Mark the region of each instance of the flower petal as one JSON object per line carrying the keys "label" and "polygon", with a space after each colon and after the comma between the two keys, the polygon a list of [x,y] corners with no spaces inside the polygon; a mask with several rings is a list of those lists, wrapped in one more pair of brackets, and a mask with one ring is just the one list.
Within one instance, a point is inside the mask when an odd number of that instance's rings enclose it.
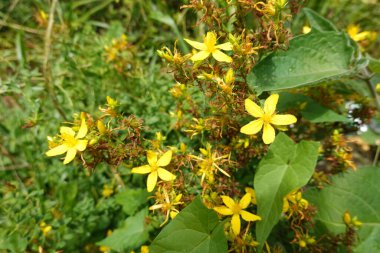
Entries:
{"label": "flower petal", "polygon": [[213,48],[215,45],[217,40],[217,36],[215,32],[207,32],[207,33],[204,39],[204,44],[205,44],[207,48]]}
{"label": "flower petal", "polygon": [[148,192],[152,192],[156,185],[157,181],[158,174],[157,171],[155,171],[151,172],[148,176],[147,181],[147,190]]}
{"label": "flower petal", "polygon": [[217,50],[213,52],[212,55],[214,58],[216,60],[220,62],[225,62],[230,63],[232,62],[232,58],[227,55],[221,51],[219,50]]}
{"label": "flower petal", "polygon": [[222,195],[224,196],[221,196],[223,202],[228,208],[233,209],[235,206],[235,201],[231,198],[228,196]]}
{"label": "flower petal", "polygon": [[77,140],[77,145],[76,143],[75,148],[79,151],[83,151],[85,150],[87,146],[88,140]]}
{"label": "flower petal", "polygon": [[85,118],[83,117],[82,119],[80,128],[76,136],[77,139],[85,137],[88,131],[88,129]]}
{"label": "flower petal", "polygon": [[197,53],[192,56],[191,59],[193,62],[200,61],[201,61],[207,58],[210,54],[208,51],[201,51]]}
{"label": "flower petal", "polygon": [[205,51],[206,49],[207,51],[207,48],[205,44],[204,43],[196,42],[198,41],[193,41],[188,39],[184,39],[185,41],[193,47],[199,50]]}
{"label": "flower petal", "polygon": [[232,229],[232,230],[235,235],[239,235],[241,226],[240,216],[238,214],[234,214],[232,217],[231,221]]}
{"label": "flower petal", "polygon": [[147,158],[149,165],[153,166],[156,165],[157,161],[157,153],[153,151],[149,150],[148,152],[147,150]]}
{"label": "flower petal", "polygon": [[284,114],[286,115],[276,115],[272,116],[270,124],[271,123],[275,125],[289,125],[297,122],[297,118],[293,115],[289,114]]}
{"label": "flower petal", "polygon": [[166,170],[162,168],[158,168],[157,170],[159,178],[160,178],[165,181],[171,181],[175,179],[176,177],[175,175]]}
{"label": "flower petal", "polygon": [[261,220],[261,217],[257,215],[251,213],[243,210],[241,210],[240,213],[241,217],[246,221],[253,221],[251,222]]}
{"label": "flower petal", "polygon": [[271,115],[275,113],[276,108],[279,97],[279,95],[277,94],[273,94],[269,96],[264,103],[264,110],[265,114]]}
{"label": "flower petal", "polygon": [[67,150],[67,153],[65,158],[63,164],[67,164],[71,162],[73,160],[74,160],[75,157],[77,152],[76,148],[71,148]]}
{"label": "flower petal", "polygon": [[51,149],[44,154],[47,156],[55,156],[60,155],[66,152],[67,152],[68,148],[69,147],[65,144],[61,144],[63,145],[60,145]]}
{"label": "flower petal", "polygon": [[263,117],[264,113],[264,112],[261,108],[261,107],[256,104],[256,103],[249,99],[245,99],[245,108],[248,113],[254,117],[258,118]]}
{"label": "flower petal", "polygon": [[229,42],[225,43],[219,45],[216,45],[215,48],[222,49],[222,50],[229,51],[233,49],[233,45]]}
{"label": "flower petal", "polygon": [[146,174],[151,172],[151,167],[148,165],[143,165],[145,166],[136,167],[131,170],[131,173],[142,174]]}
{"label": "flower petal", "polygon": [[273,142],[275,138],[275,131],[273,127],[270,124],[266,123],[268,124],[264,124],[263,130],[263,134],[262,138],[265,144],[269,144]]}
{"label": "flower petal", "polygon": [[251,202],[251,198],[252,198],[250,193],[246,193],[241,199],[239,202],[239,205],[242,209],[246,209],[250,203]]}
{"label": "flower petal", "polygon": [[60,133],[62,134],[66,134],[71,136],[75,136],[75,132],[72,128],[63,126],[61,127],[60,128]]}
{"label": "flower petal", "polygon": [[252,135],[257,133],[262,129],[263,125],[263,121],[262,119],[258,119],[253,121],[243,126],[240,130],[241,133],[249,135]]}
{"label": "flower petal", "polygon": [[172,156],[172,151],[170,150],[166,152],[158,159],[157,164],[157,165],[162,167],[166,166],[170,163]]}
{"label": "flower petal", "polygon": [[233,214],[232,210],[225,206],[216,206],[218,207],[214,207],[214,210],[219,213],[223,215],[231,215]]}

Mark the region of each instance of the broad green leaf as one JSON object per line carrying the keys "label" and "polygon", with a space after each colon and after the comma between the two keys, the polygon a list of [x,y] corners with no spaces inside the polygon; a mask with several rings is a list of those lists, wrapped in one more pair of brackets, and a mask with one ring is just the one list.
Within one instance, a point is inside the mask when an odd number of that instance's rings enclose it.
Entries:
{"label": "broad green leaf", "polygon": [[309,202],[317,206],[318,210],[315,217],[316,222],[320,222],[322,224],[333,233],[343,233],[345,230],[345,225],[343,221],[343,215],[345,211],[349,211],[351,217],[356,216],[363,223],[362,227],[358,230],[359,239],[354,251],[359,253],[372,252],[380,252],[380,189],[379,185],[380,173],[380,167],[368,167],[364,168],[360,168],[356,171],[350,171],[341,175],[336,175],[333,177],[332,184],[319,191],[310,191],[306,196]]}
{"label": "broad green leaf", "polygon": [[281,111],[286,111],[292,108],[299,108],[302,115],[305,119],[311,122],[315,123],[338,122],[351,122],[348,118],[333,111],[319,104],[312,99],[304,95],[300,94],[296,94],[284,92],[280,94],[280,99],[278,105],[278,109]]}
{"label": "broad green leaf", "polygon": [[369,61],[369,65],[368,66],[371,71],[377,74],[380,74],[380,60],[372,58],[373,57],[367,56],[367,57]]}
{"label": "broad green leaf", "polygon": [[115,197],[116,202],[121,205],[122,205],[123,209],[124,212],[129,215],[133,215],[139,207],[143,204],[147,202],[147,198],[151,195],[144,189],[126,189],[125,191],[118,193]]}
{"label": "broad green leaf", "polygon": [[168,253],[177,253],[181,252],[186,253],[220,253],[227,252],[227,241],[224,234],[223,222],[219,222],[218,217],[214,211],[205,207],[198,196],[191,204],[179,213],[173,221],[163,229],[155,239],[150,247],[150,253],[159,253],[163,252]]}
{"label": "broad green leaf", "polygon": [[379,145],[380,143],[380,134],[374,131],[373,129],[369,128],[368,127],[367,131],[359,135],[364,141],[370,145]]}
{"label": "broad green leaf", "polygon": [[303,141],[296,145],[286,134],[280,132],[277,136],[274,142],[269,148],[267,155],[261,161],[257,172],[255,176],[254,183],[257,197],[258,215],[262,217],[262,221],[258,222],[256,226],[256,238],[259,243],[259,250],[260,252],[266,240],[272,229],[278,222],[281,216],[283,204],[283,198],[293,191],[298,189],[306,184],[313,174],[318,155],[319,142]]}
{"label": "broad green leaf", "polygon": [[143,209],[134,216],[132,216],[126,219],[124,226],[115,230],[114,230],[112,234],[101,241],[97,243],[97,245],[106,246],[118,252],[127,252],[140,246],[149,239],[149,229],[147,225],[145,219],[148,214],[147,209]]}
{"label": "broad green leaf", "polygon": [[295,37],[290,42],[288,51],[277,51],[270,54],[256,65],[248,77],[248,84],[252,86],[258,93],[265,91],[280,90],[312,85],[320,83],[324,81],[337,79],[354,74],[357,70],[356,66],[355,55],[357,51],[357,46],[350,39],[347,34],[336,32],[326,32],[314,31],[308,34]]}
{"label": "broad green leaf", "polygon": [[302,10],[309,22],[311,27],[314,29],[321,31],[337,31],[337,29],[333,23],[326,19],[322,16],[317,13],[311,9],[307,8],[305,8]]}

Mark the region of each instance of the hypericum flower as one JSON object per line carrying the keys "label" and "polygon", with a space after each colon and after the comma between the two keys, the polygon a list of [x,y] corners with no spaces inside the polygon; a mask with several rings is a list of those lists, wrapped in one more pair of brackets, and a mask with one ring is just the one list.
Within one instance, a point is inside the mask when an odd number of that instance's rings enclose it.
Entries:
{"label": "hypericum flower", "polygon": [[177,177],[165,169],[161,168],[166,166],[170,163],[172,156],[172,151],[170,150],[165,153],[158,159],[157,154],[153,151],[147,151],[147,155],[148,165],[133,168],[131,172],[139,174],[149,174],[147,180],[147,188],[148,192],[152,192],[156,185],[158,177],[165,181],[172,181]]}
{"label": "hypericum flower", "polygon": [[359,32],[360,28],[358,25],[349,25],[347,29],[347,31],[349,35],[354,41],[358,42],[366,40],[371,41],[377,40],[376,39],[377,32],[367,31]]}
{"label": "hypericum flower", "polygon": [[102,194],[103,197],[107,198],[111,196],[114,192],[112,185],[108,185],[106,183],[103,187]]}
{"label": "hypericum flower", "polygon": [[69,127],[60,127],[60,136],[58,136],[62,139],[58,142],[61,144],[57,146],[44,153],[48,156],[55,156],[67,153],[63,163],[66,164],[70,163],[74,159],[76,155],[77,151],[84,151],[87,146],[88,140],[83,140],[87,133],[88,129],[86,124],[85,117],[82,117],[81,125],[76,135],[73,129]]}
{"label": "hypericum flower", "polygon": [[279,98],[279,94],[273,94],[267,98],[264,104],[264,108],[263,109],[251,100],[249,99],[245,99],[245,108],[249,114],[259,119],[254,120],[249,123],[241,128],[240,132],[244,134],[251,135],[258,133],[263,128],[263,133],[262,138],[265,144],[269,144],[273,142],[275,138],[275,130],[272,125],[283,126],[292,124],[296,122],[297,118],[291,114],[281,115],[275,113],[277,103]]}
{"label": "hypericum flower", "polygon": [[160,226],[163,226],[169,219],[169,215],[171,219],[174,219],[175,217],[179,212],[179,210],[175,207],[184,203],[180,201],[182,197],[182,194],[175,195],[177,194],[173,191],[170,195],[171,195],[169,198],[169,195],[165,188],[162,188],[163,195],[161,192],[157,192],[156,195],[156,202],[153,206],[149,207],[149,210],[153,210],[160,209],[166,214],[166,217],[164,221]]}
{"label": "hypericum flower", "polygon": [[192,158],[198,161],[199,170],[196,174],[201,175],[201,184],[202,186],[205,178],[210,182],[212,183],[214,180],[214,174],[218,171],[219,171],[228,177],[230,177],[230,175],[217,164],[220,163],[224,163],[224,162],[229,160],[229,154],[218,156],[218,154],[216,151],[212,152],[211,150],[211,146],[208,142],[206,146],[207,149],[200,148],[200,151],[205,158],[199,157],[192,155],[188,155]]}
{"label": "hypericum flower", "polygon": [[40,228],[44,236],[46,237],[51,230],[52,230],[52,226],[48,225],[43,221],[40,223]]}
{"label": "hypericum flower", "polygon": [[354,216],[352,219],[350,214],[349,211],[345,211],[344,215],[343,216],[343,220],[348,227],[353,227],[357,228],[361,227],[363,223],[356,217],[358,216]]}
{"label": "hypericum flower", "polygon": [[149,246],[143,245],[142,247],[141,245],[140,252],[143,253],[149,253]]}
{"label": "hypericum flower", "polygon": [[283,199],[283,206],[282,213],[286,214],[287,218],[290,218],[294,213],[298,213],[301,219],[304,219],[304,213],[303,213],[307,208],[308,210],[309,203],[306,199],[302,198],[302,192],[298,190],[299,191],[296,191],[292,192],[285,197]]}
{"label": "hypericum flower", "polygon": [[218,45],[216,45],[217,40],[215,32],[208,32],[206,36],[204,38],[204,43],[202,43],[186,39],[184,40],[196,49],[200,50],[201,51],[195,54],[191,57],[192,62],[193,61],[201,61],[209,57],[210,53],[216,61],[231,63],[233,59],[219,50],[222,50],[228,51],[232,50],[232,44],[229,42]]}
{"label": "hypericum flower", "polygon": [[304,25],[302,29],[302,33],[305,34],[309,34],[307,33],[311,32],[311,30],[312,30],[310,26],[306,25]]}
{"label": "hypericum flower", "polygon": [[237,235],[240,233],[241,223],[240,217],[246,221],[252,221],[252,222],[256,221],[261,220],[261,217],[244,210],[248,207],[251,201],[251,195],[247,192],[241,199],[237,204],[233,199],[228,196],[221,196],[223,203],[227,206],[220,206],[214,207],[214,210],[219,213],[223,215],[232,215],[231,223],[232,227],[232,230],[235,235]]}

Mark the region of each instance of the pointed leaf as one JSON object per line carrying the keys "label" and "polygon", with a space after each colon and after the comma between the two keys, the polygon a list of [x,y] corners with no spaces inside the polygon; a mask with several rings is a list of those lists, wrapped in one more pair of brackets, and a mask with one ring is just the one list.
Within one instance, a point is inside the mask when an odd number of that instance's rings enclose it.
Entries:
{"label": "pointed leaf", "polygon": [[148,202],[148,197],[151,195],[144,189],[126,189],[126,191],[121,192],[116,195],[115,197],[116,203],[120,204],[123,208],[124,212],[129,215],[133,215],[139,207],[143,204]]}
{"label": "pointed leaf", "polygon": [[380,248],[380,190],[379,185],[380,171],[380,167],[367,167],[365,168],[360,168],[356,171],[350,171],[341,175],[336,175],[333,177],[332,184],[319,191],[315,190],[307,193],[306,198],[313,204],[317,206],[318,210],[315,217],[316,222],[318,222],[334,233],[345,233],[345,225],[343,222],[343,215],[345,211],[349,211],[351,217],[357,216],[359,220],[364,224],[358,231],[359,240],[353,252],[379,252]]}
{"label": "pointed leaf", "polygon": [[307,8],[305,8],[301,11],[303,11],[309,22],[311,27],[314,29],[321,31],[337,31],[337,29],[333,23],[327,19],[317,13],[311,9]]}
{"label": "pointed leaf", "polygon": [[118,229],[114,230],[112,234],[101,241],[97,243],[97,245],[106,246],[118,252],[127,252],[140,246],[149,239],[149,230],[146,224],[145,219],[148,213],[147,209],[143,209],[134,216],[127,218],[123,227]]}
{"label": "pointed leaf", "polygon": [[261,251],[266,239],[274,226],[277,224],[281,216],[283,204],[283,198],[293,191],[305,185],[311,177],[314,171],[318,155],[319,142],[303,141],[296,145],[285,133],[279,133],[274,142],[269,148],[267,155],[261,161],[257,172],[255,176],[254,183],[256,194],[258,210],[257,214],[263,219],[256,224],[256,236],[259,243],[259,251]]}
{"label": "pointed leaf", "polygon": [[181,252],[186,253],[220,253],[227,252],[227,241],[224,234],[223,222],[219,222],[216,212],[205,207],[198,196],[191,204],[179,213],[173,221],[163,229],[155,239],[150,247],[150,253],[159,253],[163,252],[168,253],[177,253]]}
{"label": "pointed leaf", "polygon": [[300,111],[303,117],[307,120],[313,123],[341,122],[351,122],[346,116],[338,114],[334,111],[321,105],[309,97],[301,94],[289,93],[283,92],[280,94],[281,98],[277,107],[280,112],[285,112],[292,108],[301,108]]}
{"label": "pointed leaf", "polygon": [[354,74],[357,70],[355,57],[357,50],[357,46],[345,33],[333,32],[323,32],[315,31],[308,34],[299,36],[294,38],[290,41],[289,49],[285,52],[280,50],[270,54],[256,65],[248,77],[248,84],[252,86],[258,93],[265,91],[279,90],[312,85],[320,83],[324,81],[337,79]]}

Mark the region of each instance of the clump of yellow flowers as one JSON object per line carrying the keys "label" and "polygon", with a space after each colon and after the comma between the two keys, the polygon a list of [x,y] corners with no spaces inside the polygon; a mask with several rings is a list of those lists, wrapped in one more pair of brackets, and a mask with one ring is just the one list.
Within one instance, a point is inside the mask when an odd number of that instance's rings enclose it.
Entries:
{"label": "clump of yellow flowers", "polygon": [[[58,135],[59,140],[55,142],[56,141],[50,141],[51,146],[52,146],[50,150],[46,152],[46,156],[55,156],[60,155],[66,153],[66,155],[63,163],[66,164],[70,163],[75,157],[78,151],[84,151],[87,146],[88,140],[82,139],[87,135],[88,130],[84,114],[82,114],[81,120],[81,124],[78,132],[75,132],[73,128],[64,126],[60,128],[60,135]],[[53,138],[48,138],[51,140]]]}
{"label": "clump of yellow flowers", "polygon": [[245,99],[245,108],[248,113],[257,119],[249,123],[241,128],[240,131],[241,133],[249,135],[253,135],[257,133],[263,128],[263,133],[262,137],[264,144],[269,144],[273,142],[275,138],[275,130],[273,126],[283,126],[292,124],[297,122],[297,118],[290,114],[280,115],[282,114],[276,114],[276,108],[279,97],[279,94],[272,94],[265,100],[263,109],[250,99]]}

